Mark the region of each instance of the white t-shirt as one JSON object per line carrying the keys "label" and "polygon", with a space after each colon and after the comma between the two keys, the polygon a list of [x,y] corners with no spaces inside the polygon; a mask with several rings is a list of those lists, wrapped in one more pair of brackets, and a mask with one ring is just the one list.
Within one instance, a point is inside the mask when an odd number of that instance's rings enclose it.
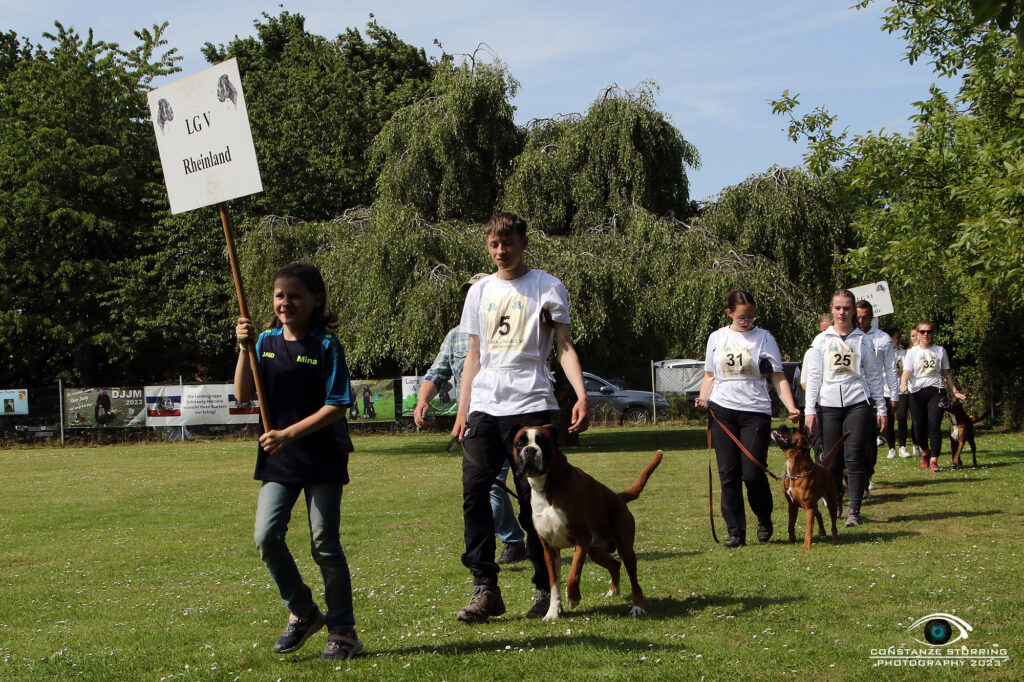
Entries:
{"label": "white t-shirt", "polygon": [[904,371],[910,371],[908,387],[910,393],[914,393],[926,387],[944,388],[944,380],[941,373],[950,370],[949,358],[943,347],[934,344],[927,348],[918,345],[908,350],[904,359]]}
{"label": "white t-shirt", "polygon": [[807,391],[805,410],[806,415],[817,415],[818,405],[825,407],[844,407],[862,402],[874,402],[877,415],[886,416],[886,408],[883,395],[882,372],[871,341],[860,329],[854,328],[844,339],[833,326],[816,336],[805,358]]}
{"label": "white t-shirt", "polygon": [[747,332],[738,332],[724,326],[712,333],[709,337],[706,350],[705,371],[715,374],[709,401],[733,410],[771,414],[771,404],[764,376],[760,371],[761,360],[767,360],[773,372],[782,372],[781,356],[776,340],[767,330],[756,327]]}
{"label": "white t-shirt", "polygon": [[519,279],[503,280],[493,274],[475,283],[467,294],[460,325],[464,332],[478,337],[480,348],[480,370],[473,380],[468,413],[481,412],[496,416],[505,416],[557,409],[548,361],[552,348],[554,332],[553,326],[539,322],[541,310],[547,310],[553,322],[570,324],[568,297],[564,286],[560,280],[542,270],[531,269]]}

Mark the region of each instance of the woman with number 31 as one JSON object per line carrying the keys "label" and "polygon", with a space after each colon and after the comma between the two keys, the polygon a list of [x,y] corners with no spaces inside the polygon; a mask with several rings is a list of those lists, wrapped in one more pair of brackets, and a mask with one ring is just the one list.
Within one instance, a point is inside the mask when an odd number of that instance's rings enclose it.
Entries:
{"label": "woman with number 31", "polygon": [[726,312],[732,323],[712,333],[707,343],[704,378],[695,404],[698,409],[710,409],[711,436],[715,448],[721,486],[721,509],[730,536],[724,544],[731,548],[745,545],[746,523],[742,489],[745,483],[751,509],[758,520],[756,535],[759,541],[767,542],[773,531],[771,517],[773,506],[768,480],[763,470],[746,457],[723,429],[728,429],[762,465],[766,464],[770,437],[772,408],[765,379],[770,379],[791,420],[798,421],[799,413],[784,375],[778,345],[771,333],[756,326],[755,298],[748,292],[736,289],[726,296]]}
{"label": "woman with number 31", "polygon": [[808,432],[812,432],[820,408],[820,428],[824,453],[828,453],[846,432],[850,433],[842,452],[835,455],[829,465],[841,497],[843,489],[843,469],[847,469],[849,506],[846,527],[859,526],[861,522],[860,508],[866,483],[867,448],[876,446],[873,420],[884,433],[887,413],[883,391],[882,371],[874,351],[864,352],[871,347],[871,341],[855,324],[856,297],[849,291],[842,288],[834,293],[830,307],[834,324],[814,338],[806,359],[806,395],[805,422]]}

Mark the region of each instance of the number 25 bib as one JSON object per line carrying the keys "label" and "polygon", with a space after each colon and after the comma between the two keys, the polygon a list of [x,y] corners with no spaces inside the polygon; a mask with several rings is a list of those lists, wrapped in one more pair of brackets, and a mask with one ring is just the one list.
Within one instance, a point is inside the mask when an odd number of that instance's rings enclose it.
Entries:
{"label": "number 25 bib", "polygon": [[750,378],[754,376],[754,369],[751,354],[755,344],[728,343],[723,345],[718,355],[719,363],[719,373],[722,379],[731,380]]}
{"label": "number 25 bib", "polygon": [[490,298],[484,300],[486,341],[488,353],[499,353],[521,350],[525,344],[527,295],[513,295],[500,298]]}
{"label": "number 25 bib", "polygon": [[833,380],[839,380],[849,376],[855,376],[859,374],[858,349],[839,340],[829,341],[826,350],[826,364],[829,378]]}

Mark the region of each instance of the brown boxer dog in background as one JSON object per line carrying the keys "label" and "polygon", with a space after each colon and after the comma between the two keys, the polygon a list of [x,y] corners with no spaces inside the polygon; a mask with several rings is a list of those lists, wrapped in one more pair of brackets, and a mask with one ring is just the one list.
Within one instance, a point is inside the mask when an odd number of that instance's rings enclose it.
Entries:
{"label": "brown boxer dog in background", "polygon": [[566,598],[569,608],[575,608],[581,600],[579,584],[586,555],[608,570],[611,576],[608,597],[619,594],[620,564],[611,554],[617,550],[631,582],[633,605],[630,612],[633,617],[645,614],[643,593],[637,581],[634,545],[635,521],[626,504],[637,498],[663,457],[659,450],[631,487],[620,493],[614,492],[569,462],[558,446],[553,426],[514,428],[513,464],[516,475],[527,477],[531,487],[532,518],[543,548],[550,581],[550,607],[543,620],[555,621],[562,612],[560,593],[560,549],[576,546],[566,588]]}
{"label": "brown boxer dog in background", "polygon": [[796,543],[795,528],[798,509],[803,508],[806,514],[805,539],[801,549],[810,549],[812,539],[814,520],[818,522],[820,537],[827,537],[822,516],[818,508],[818,500],[824,497],[831,520],[831,532],[833,541],[838,542],[836,521],[839,513],[839,499],[833,475],[827,468],[827,464],[842,447],[849,434],[844,434],[823,459],[823,464],[816,464],[810,456],[811,442],[804,428],[792,429],[783,424],[771,433],[772,440],[783,450],[786,457],[786,472],[783,477],[783,491],[788,503],[789,515],[788,529],[790,543]]}
{"label": "brown boxer dog in background", "polygon": [[950,416],[950,444],[952,455],[952,469],[959,469],[962,465],[962,452],[966,444],[970,446],[972,457],[972,467],[977,468],[975,437],[975,424],[985,419],[987,412],[980,417],[975,418],[968,414],[962,401],[955,396],[946,395],[939,402],[939,407],[948,412]]}

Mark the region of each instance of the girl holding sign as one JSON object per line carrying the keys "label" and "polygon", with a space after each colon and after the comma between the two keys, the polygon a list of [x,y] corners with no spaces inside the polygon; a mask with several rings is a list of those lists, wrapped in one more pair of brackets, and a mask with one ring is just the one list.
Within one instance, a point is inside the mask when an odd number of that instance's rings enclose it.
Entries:
{"label": "girl holding sign", "polygon": [[809,432],[813,431],[820,405],[821,431],[824,451],[828,452],[844,433],[850,432],[841,455],[837,454],[829,464],[839,491],[843,491],[843,469],[847,469],[849,488],[849,508],[846,527],[857,526],[861,523],[860,509],[866,482],[867,449],[875,446],[875,421],[880,431],[884,431],[886,424],[886,409],[879,361],[871,349],[871,341],[855,324],[855,297],[849,290],[838,290],[833,295],[830,309],[835,323],[815,337],[807,356],[807,397],[805,411],[805,424]]}
{"label": "girl holding sign", "polygon": [[901,393],[910,391],[910,409],[918,443],[922,448],[921,466],[934,472],[939,470],[937,463],[940,452],[942,437],[940,432],[943,410],[939,405],[944,383],[959,400],[965,400],[966,396],[958,391],[952,379],[948,354],[942,346],[933,344],[934,326],[931,322],[923,321],[916,326],[918,344],[907,351],[901,381]]}
{"label": "girl holding sign", "polygon": [[729,548],[745,545],[745,511],[742,486],[746,485],[749,504],[758,520],[757,539],[766,543],[773,531],[771,516],[773,505],[769,484],[765,473],[745,456],[724,430],[723,426],[733,433],[762,465],[766,464],[770,438],[771,403],[765,380],[770,378],[792,421],[798,421],[799,413],[784,375],[778,344],[770,332],[755,326],[756,310],[754,298],[748,291],[734,290],[726,296],[726,312],[732,323],[711,333],[707,345],[704,378],[695,405],[700,410],[710,409],[711,436],[715,449],[721,484],[721,509],[730,536],[724,544]]}

